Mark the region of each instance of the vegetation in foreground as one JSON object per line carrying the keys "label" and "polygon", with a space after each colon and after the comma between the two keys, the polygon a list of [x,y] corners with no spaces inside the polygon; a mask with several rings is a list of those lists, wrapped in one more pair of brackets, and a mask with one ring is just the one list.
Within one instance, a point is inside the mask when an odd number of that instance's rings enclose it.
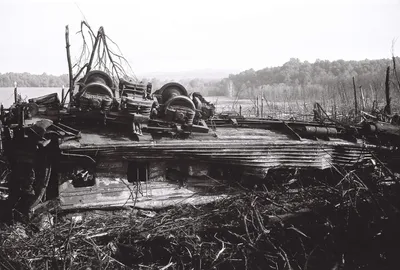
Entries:
{"label": "vegetation in foreground", "polygon": [[12,221],[0,225],[0,268],[5,269],[392,269],[400,263],[398,255],[400,236],[399,196],[400,186],[397,175],[378,162],[371,160],[350,171],[345,171],[338,168],[334,170],[301,172],[295,171],[270,171],[265,179],[234,188],[230,187],[230,196],[220,201],[202,206],[183,205],[155,212],[135,209],[127,209],[119,211],[96,211],[76,213],[55,213],[41,216],[41,222],[35,223]]}

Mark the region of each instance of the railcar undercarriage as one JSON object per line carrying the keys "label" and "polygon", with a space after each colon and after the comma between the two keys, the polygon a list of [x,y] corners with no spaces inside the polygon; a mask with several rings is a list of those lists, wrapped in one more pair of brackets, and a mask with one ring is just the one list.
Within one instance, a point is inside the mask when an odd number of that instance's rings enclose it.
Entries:
{"label": "railcar undercarriage", "polygon": [[[90,56],[73,74],[69,57],[70,89],[60,99],[54,94],[31,99],[27,103],[15,98],[15,104],[7,109],[1,108],[1,147],[4,170],[8,176],[9,208],[17,208],[24,212],[32,212],[41,204],[47,201],[57,201],[62,209],[117,207],[128,205],[145,208],[153,208],[182,203],[200,203],[215,199],[221,196],[206,191],[215,190],[222,184],[253,180],[265,181],[269,172],[279,169],[320,170],[330,169],[335,170],[378,158],[386,164],[396,164],[399,160],[399,126],[381,122],[372,119],[358,125],[345,125],[316,117],[313,122],[285,121],[277,119],[245,118],[241,116],[215,116],[215,107],[198,93],[189,94],[181,84],[170,82],[152,93],[152,85],[126,77],[109,53],[96,56],[96,52],[109,49],[103,27],[99,29]],[[104,61],[101,55],[109,55],[111,67],[100,70],[105,64],[92,65]],[[66,32],[67,54],[69,56],[68,31]]]}

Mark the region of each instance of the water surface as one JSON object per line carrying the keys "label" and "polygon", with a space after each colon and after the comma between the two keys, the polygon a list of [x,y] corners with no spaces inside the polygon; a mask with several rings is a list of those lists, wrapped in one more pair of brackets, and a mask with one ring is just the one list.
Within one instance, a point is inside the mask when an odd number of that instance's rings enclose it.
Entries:
{"label": "water surface", "polygon": [[[19,87],[17,88],[18,92],[24,100],[28,101],[29,98],[39,97],[40,96],[52,93],[58,93],[60,100],[61,98],[61,94],[62,88],[60,87],[56,88],[48,87]],[[14,88],[12,87],[0,87],[0,102],[6,108],[12,105],[14,101]],[[67,91],[67,89],[64,90]]]}

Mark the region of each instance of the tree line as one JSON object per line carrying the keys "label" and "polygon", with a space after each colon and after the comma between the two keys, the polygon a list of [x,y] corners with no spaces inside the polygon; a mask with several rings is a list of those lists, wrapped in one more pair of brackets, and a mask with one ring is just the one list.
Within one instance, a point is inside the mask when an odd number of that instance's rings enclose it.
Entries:
{"label": "tree line", "polygon": [[[357,87],[361,86],[368,90],[368,95],[381,95],[381,90],[384,86],[386,68],[392,64],[392,59],[387,59],[352,61],[339,60],[335,61],[317,60],[313,63],[306,61],[301,61],[297,58],[293,58],[281,66],[275,67],[269,67],[259,70],[250,69],[236,74],[232,74],[228,77],[220,80],[208,80],[199,78],[182,80],[180,82],[190,91],[196,91],[206,96],[224,96],[233,95],[233,97],[246,98],[253,98],[258,95],[262,94],[266,98],[274,100],[290,99],[291,100],[307,100],[337,97],[341,99],[340,102],[350,99],[353,87],[352,82],[354,76],[357,82]],[[151,81],[155,89],[168,81],[163,81],[153,78],[144,81]],[[400,58],[395,58],[397,62]]]}
{"label": "tree line", "polygon": [[68,75],[64,74],[59,76],[51,75],[44,73],[40,75],[32,74],[26,72],[22,73],[14,73],[10,72],[8,73],[0,74],[0,87],[13,87],[15,82],[16,82],[19,87],[60,87],[63,85],[67,87],[68,83]]}
{"label": "tree line", "polygon": [[328,84],[354,77],[372,78],[384,74],[387,66],[391,64],[391,59],[352,61],[336,60],[338,61],[317,60],[314,64],[307,61],[303,62],[296,58],[292,58],[280,67],[265,68],[257,71],[250,69],[235,75],[230,75],[229,77],[238,89],[244,85],[248,87],[255,87],[263,85],[271,85],[283,83],[287,85],[294,86],[300,85],[305,86],[312,84]]}
{"label": "tree line", "polygon": [[245,95],[253,90],[261,88],[268,89],[276,87],[290,89],[309,89],[312,93],[312,89],[319,88],[329,89],[346,87],[350,86],[352,77],[355,77],[359,83],[363,84],[364,87],[368,87],[379,88],[384,82],[386,68],[392,64],[392,59],[367,60],[357,61],[343,61],[345,60],[329,61],[317,60],[315,63],[303,62],[296,58],[293,58],[281,66],[266,68],[256,71],[253,68],[234,75],[232,75],[222,81],[230,80],[233,84],[235,89]]}
{"label": "tree line", "polygon": [[393,107],[400,111],[400,80],[395,67],[399,65],[400,58],[394,57],[390,59],[351,61],[338,60],[334,61],[327,61],[317,60],[314,64],[294,58],[279,67],[272,67],[259,70],[250,69],[237,74],[233,74],[219,82],[216,91],[216,95],[225,95],[229,93],[238,99],[250,99],[254,102],[262,98],[267,102],[276,102],[285,104],[296,103],[298,107],[302,106],[309,111],[314,102],[318,102],[326,108],[338,108],[343,112],[354,106],[354,88],[356,88],[358,104],[362,104],[362,109],[370,110],[376,100],[378,107],[383,107],[385,100],[385,88],[386,70],[389,69],[389,77],[390,96]]}
{"label": "tree line", "polygon": [[[250,69],[237,74],[232,74],[227,78],[219,80],[210,80],[198,78],[179,80],[190,92],[196,91],[204,95],[224,96],[231,95],[242,98],[252,98],[261,94],[270,99],[317,99],[337,96],[343,99],[351,98],[352,77],[355,77],[358,85],[371,90],[370,93],[378,93],[380,89],[384,87],[385,71],[388,66],[392,64],[392,59],[387,59],[352,61],[339,60],[335,61],[319,60],[313,63],[292,58],[287,63],[277,67],[269,67],[259,70]],[[0,74],[0,87],[12,87],[16,81],[20,87],[59,87],[63,85],[68,86],[68,74],[57,76],[45,74],[37,75],[26,73],[10,73]],[[144,78],[143,82],[153,82],[153,89],[157,89],[169,81],[158,80],[157,78],[148,79]]]}

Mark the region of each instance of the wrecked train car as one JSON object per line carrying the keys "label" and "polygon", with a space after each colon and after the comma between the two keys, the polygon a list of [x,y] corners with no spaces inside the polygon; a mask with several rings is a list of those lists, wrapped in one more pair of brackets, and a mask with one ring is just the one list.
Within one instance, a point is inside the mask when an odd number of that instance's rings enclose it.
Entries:
{"label": "wrecked train car", "polygon": [[3,158],[8,165],[9,177],[10,205],[26,212],[33,211],[44,201],[57,201],[62,209],[79,209],[109,207],[118,207],[129,205],[146,208],[154,208],[183,203],[200,203],[215,199],[213,195],[194,196],[198,190],[208,191],[222,183],[248,180],[255,177],[263,180],[269,171],[277,168],[290,169],[313,169],[320,170],[354,165],[379,154],[392,152],[398,150],[375,143],[364,135],[372,132],[360,127],[339,125],[335,123],[287,121],[255,118],[216,117],[214,106],[197,93],[189,94],[183,86],[177,83],[169,83],[153,92],[151,84],[145,84],[125,73],[121,64],[115,61],[116,53],[111,53],[104,30],[100,28],[96,36],[90,30],[94,43],[88,58],[79,62],[75,74],[69,56],[68,28],[66,33],[67,51],[70,75],[70,88],[60,99],[54,94],[32,99],[27,102],[17,100],[11,108],[1,110]]}
{"label": "wrecked train car", "polygon": [[[166,102],[155,102],[149,115],[141,115],[140,122],[125,112],[114,111],[114,117],[121,115],[123,120],[111,118],[111,107],[105,122],[97,121],[104,112],[98,111],[97,117],[92,111],[89,118],[72,115],[70,111],[64,114],[59,113],[53,121],[39,114],[28,119],[28,115],[35,113],[29,108],[36,108],[31,104],[16,104],[12,114],[4,112],[3,141],[4,155],[9,163],[11,171],[11,200],[17,203],[20,197],[29,198],[24,209],[30,211],[46,200],[57,199],[62,209],[70,209],[133,206],[147,208],[155,208],[181,203],[192,203],[205,202],[216,198],[204,192],[205,196],[193,196],[198,191],[211,190],[222,183],[246,181],[254,177],[265,179],[270,170],[281,169],[319,170],[352,166],[382,153],[394,152],[388,148],[369,143],[365,138],[339,127],[313,122],[287,122],[263,119],[220,119],[216,118],[200,119],[201,112],[188,95],[170,95],[174,97],[185,97],[177,107],[165,106]],[[127,119],[132,121],[120,128],[116,126]],[[194,107],[199,116],[190,118]],[[19,116],[18,121],[11,121],[14,116]],[[201,123],[197,128],[194,123]],[[207,122],[214,127],[209,128]]]}

